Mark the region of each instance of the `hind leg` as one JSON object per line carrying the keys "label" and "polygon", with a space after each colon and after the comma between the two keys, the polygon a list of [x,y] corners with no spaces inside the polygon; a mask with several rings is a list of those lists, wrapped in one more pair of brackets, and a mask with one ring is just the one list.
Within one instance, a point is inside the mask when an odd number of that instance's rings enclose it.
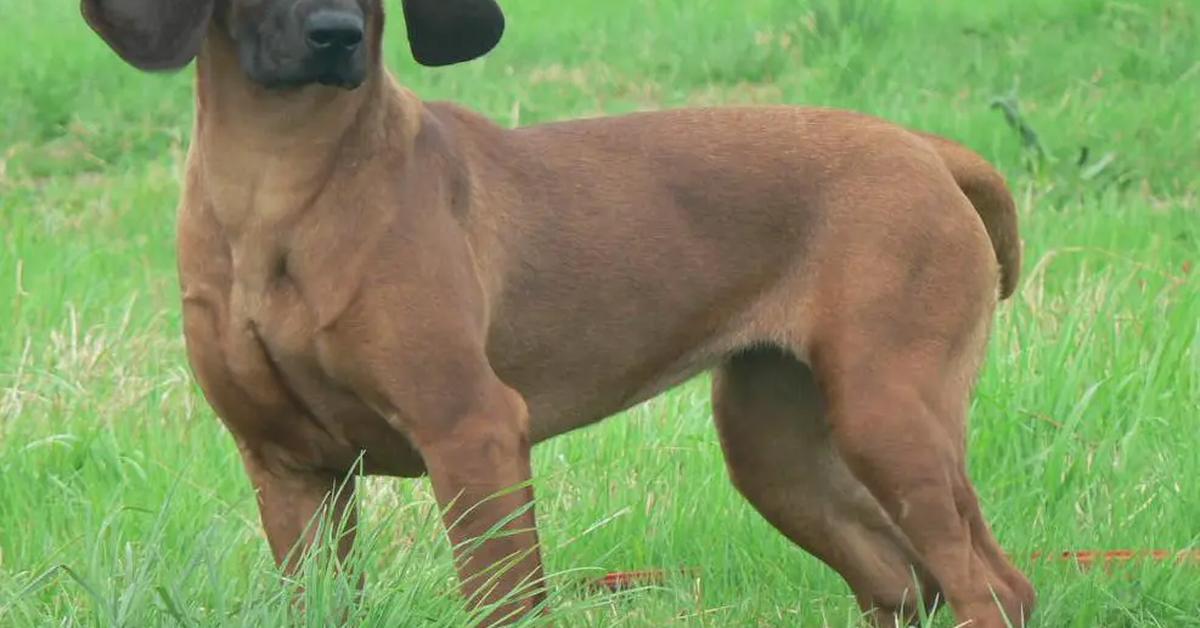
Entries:
{"label": "hind leg", "polygon": [[869,488],[907,537],[923,563],[940,584],[958,619],[980,627],[999,628],[1006,625],[1005,616],[1012,625],[1021,625],[1033,608],[1033,591],[1027,580],[998,552],[998,545],[985,524],[958,447],[944,423],[960,421],[963,413],[924,398],[915,387],[866,380],[850,395],[832,395],[830,414],[835,446],[853,473]]}
{"label": "hind leg", "polygon": [[981,311],[986,299],[955,293],[961,285],[946,281],[938,283],[954,288],[941,294],[936,307],[916,307],[920,300],[871,300],[861,309],[841,307],[839,319],[818,329],[812,352],[814,374],[829,403],[828,416],[833,444],[852,473],[865,485],[907,537],[920,560],[941,587],[958,620],[976,627],[997,628],[1022,625],[1032,611],[1035,595],[1030,583],[1004,556],[985,521],[966,469],[965,443],[966,419],[970,390],[986,339],[987,320]]}
{"label": "hind leg", "polygon": [[920,564],[906,538],[867,489],[851,473],[833,446],[825,413],[825,403],[808,367],[781,351],[764,349],[742,354],[727,361],[714,376],[713,397],[716,424],[733,483],[752,505],[783,534],[839,572],[852,588],[860,606],[881,625],[893,626],[897,616],[906,621],[916,616],[919,604],[931,611],[940,589]]}

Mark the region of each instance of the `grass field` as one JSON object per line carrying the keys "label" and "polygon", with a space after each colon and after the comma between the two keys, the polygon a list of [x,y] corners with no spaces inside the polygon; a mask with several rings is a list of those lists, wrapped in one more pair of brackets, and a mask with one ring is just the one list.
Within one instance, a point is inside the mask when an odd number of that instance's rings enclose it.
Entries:
{"label": "grass field", "polygon": [[[1054,0],[891,2],[865,0],[607,1],[510,0],[508,38],[485,60],[449,69],[420,69],[408,58],[395,2],[386,56],[400,78],[425,98],[458,100],[508,125],[676,105],[759,102],[831,105],[861,110],[966,142],[1008,175],[1021,206],[1027,261],[1021,290],[1000,309],[972,414],[971,471],[998,536],[1040,589],[1040,626],[1200,626],[1200,567],[1141,563],[1110,574],[1030,561],[1033,550],[1200,548],[1200,274],[1191,268],[1200,256],[1200,5],[1191,0]],[[191,118],[191,73],[148,77],[125,67],[83,26],[74,1],[0,0],[0,467],[0,626],[277,626],[289,616],[288,595],[269,559],[253,500],[232,443],[190,380],[182,348],[173,245],[174,210]],[[548,566],[555,575],[554,615],[563,626],[853,626],[858,612],[841,579],[775,533],[729,487],[709,415],[706,381],[695,381],[610,421],[540,446],[535,452],[539,514]],[[345,615],[353,626],[461,625],[465,621],[427,481],[370,480],[357,566],[369,576],[364,600],[357,602],[319,560],[303,575],[309,610],[301,625],[323,626]],[[576,585],[606,570],[683,566],[700,570],[655,588],[613,597]]]}

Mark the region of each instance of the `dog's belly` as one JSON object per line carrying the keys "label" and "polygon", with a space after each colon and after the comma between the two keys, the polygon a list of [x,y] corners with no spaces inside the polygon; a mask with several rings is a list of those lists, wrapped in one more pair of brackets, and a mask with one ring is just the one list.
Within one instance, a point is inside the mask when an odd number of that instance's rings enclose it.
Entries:
{"label": "dog's belly", "polygon": [[[706,360],[692,359],[672,366],[644,381],[636,382],[627,377],[615,377],[598,380],[593,378],[557,377],[552,385],[544,381],[531,381],[521,378],[511,378],[513,387],[523,394],[530,413],[531,440],[536,443],[594,423],[651,398],[711,367],[713,359]],[[500,375],[503,379],[506,375],[502,370]]]}
{"label": "dog's belly", "polygon": [[[649,399],[719,364],[731,354],[747,347],[765,344],[802,347],[808,313],[807,280],[802,272],[786,271],[751,280],[754,285],[718,285],[665,297],[660,293],[632,304],[641,315],[627,316],[611,309],[576,318],[562,314],[583,310],[565,304],[551,309],[560,315],[559,327],[528,323],[527,313],[507,313],[517,324],[492,332],[489,357],[500,378],[523,394],[530,411],[531,439],[538,442],[596,422]],[[779,330],[787,328],[796,334],[790,337],[780,335]],[[786,319],[788,326],[774,324]]]}
{"label": "dog's belly", "polygon": [[[703,338],[693,338],[691,344],[675,345],[646,344],[641,351],[628,354],[627,359],[614,359],[614,354],[593,350],[589,355],[608,363],[608,367],[596,370],[581,368],[574,351],[552,351],[539,357],[526,356],[526,366],[534,365],[538,368],[522,369],[499,363],[493,365],[501,379],[524,395],[531,416],[531,440],[536,443],[600,420],[653,397],[712,366],[737,343],[734,336],[710,332]],[[320,451],[324,459],[315,462],[338,468],[349,467],[361,457],[363,471],[368,474],[415,477],[425,473],[424,463],[413,445],[378,411],[329,375],[322,366],[317,349],[319,335],[304,304],[285,297],[272,302],[271,312],[259,313],[253,325],[268,357],[284,387],[318,429],[323,441],[311,450]],[[588,342],[576,335],[576,347],[586,348]]]}

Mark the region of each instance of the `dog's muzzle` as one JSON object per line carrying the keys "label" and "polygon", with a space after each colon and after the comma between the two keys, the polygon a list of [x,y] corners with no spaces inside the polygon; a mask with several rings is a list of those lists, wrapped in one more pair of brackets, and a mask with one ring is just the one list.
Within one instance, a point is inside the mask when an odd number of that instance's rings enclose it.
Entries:
{"label": "dog's muzzle", "polygon": [[365,73],[362,48],[364,43],[365,25],[363,16],[359,12],[342,10],[318,10],[309,15],[304,23],[304,37],[310,53],[309,65],[315,81],[321,84],[353,89],[363,82]]}

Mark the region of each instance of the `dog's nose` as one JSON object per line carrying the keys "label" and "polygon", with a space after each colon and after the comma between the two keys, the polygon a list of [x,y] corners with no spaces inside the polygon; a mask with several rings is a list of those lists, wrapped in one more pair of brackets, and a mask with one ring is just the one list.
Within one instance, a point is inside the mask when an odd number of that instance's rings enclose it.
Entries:
{"label": "dog's nose", "polygon": [[314,51],[352,51],[361,44],[364,34],[364,21],[362,16],[356,13],[347,11],[321,10],[312,13],[305,22],[305,34],[307,42]]}

